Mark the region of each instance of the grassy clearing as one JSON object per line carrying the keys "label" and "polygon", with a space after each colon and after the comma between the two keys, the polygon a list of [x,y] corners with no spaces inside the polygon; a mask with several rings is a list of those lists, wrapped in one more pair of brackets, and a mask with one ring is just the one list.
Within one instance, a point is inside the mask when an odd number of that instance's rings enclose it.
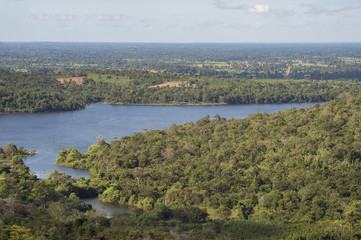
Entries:
{"label": "grassy clearing", "polygon": [[339,57],[339,59],[341,59],[344,63],[349,64],[357,64],[361,63],[361,58],[345,57]]}
{"label": "grassy clearing", "polygon": [[106,82],[121,85],[125,85],[129,84],[132,80],[127,76],[119,76],[108,74],[104,74],[88,73],[88,77],[86,78],[92,79],[95,81],[102,82]]}
{"label": "grassy clearing", "polygon": [[296,60],[294,61],[293,61],[292,65],[294,66],[298,66],[313,67],[317,66],[320,67],[329,67],[329,65],[324,63],[316,62],[318,63],[305,62],[300,60]]}

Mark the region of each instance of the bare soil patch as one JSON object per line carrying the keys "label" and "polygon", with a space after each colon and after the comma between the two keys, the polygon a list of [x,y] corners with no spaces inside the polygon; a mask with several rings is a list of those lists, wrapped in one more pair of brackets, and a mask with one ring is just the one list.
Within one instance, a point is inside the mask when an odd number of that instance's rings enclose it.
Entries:
{"label": "bare soil patch", "polygon": [[157,88],[157,87],[161,88],[166,87],[186,87],[190,85],[188,83],[176,82],[165,82],[167,83],[163,83],[158,85],[149,86],[148,88]]}
{"label": "bare soil patch", "polygon": [[75,82],[77,84],[82,84],[84,80],[85,77],[74,77],[70,78],[61,78],[56,80],[58,81],[62,84],[64,84],[66,82]]}

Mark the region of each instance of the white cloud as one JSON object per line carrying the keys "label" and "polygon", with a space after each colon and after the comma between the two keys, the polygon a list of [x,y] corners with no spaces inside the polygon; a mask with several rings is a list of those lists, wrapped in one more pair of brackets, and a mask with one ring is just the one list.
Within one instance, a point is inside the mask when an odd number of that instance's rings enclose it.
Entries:
{"label": "white cloud", "polygon": [[270,11],[270,7],[271,6],[267,5],[258,4],[256,5],[252,8],[250,8],[249,7],[248,12],[253,13],[264,14],[269,12]]}
{"label": "white cloud", "polygon": [[273,7],[271,11],[274,16],[279,19],[284,19],[292,17],[296,15],[296,14],[293,10],[283,9],[285,8],[275,9]]}
{"label": "white cloud", "polygon": [[82,15],[70,14],[62,15],[54,14],[56,15],[42,14],[36,14],[38,15],[34,15],[34,18],[39,21],[53,21],[53,20],[61,22],[72,21],[80,20],[87,21],[94,19],[98,21],[118,22],[122,22],[128,20],[129,18],[128,16],[122,15],[105,14],[97,15]]}
{"label": "white cloud", "polygon": [[213,5],[220,9],[231,10],[237,10],[247,12],[253,14],[267,15],[268,17],[272,17],[276,19],[281,20],[288,19],[296,15],[296,13],[292,7],[292,10],[285,8],[284,3],[281,8],[277,7],[272,7],[268,4],[259,4],[253,5],[241,4],[236,2],[232,2],[220,0],[218,0],[213,2]]}
{"label": "white cloud", "polygon": [[226,2],[218,0],[214,2],[214,6],[215,4],[218,8],[223,9],[232,9],[230,10],[242,9],[244,10],[248,8],[248,6],[243,4]]}
{"label": "white cloud", "polygon": [[51,16],[50,15],[38,14],[40,15],[35,15],[34,18],[39,21],[47,21],[51,20]]}
{"label": "white cloud", "polygon": [[73,21],[77,19],[77,16],[73,15],[58,15],[56,18],[57,21]]}
{"label": "white cloud", "polygon": [[97,19],[101,21],[115,21],[113,22],[123,21],[128,19],[128,17],[124,15],[116,15],[108,14],[104,14],[102,15],[98,15]]}
{"label": "white cloud", "polygon": [[63,22],[74,21],[78,19],[80,17],[76,15],[66,14],[68,15],[56,15],[42,14],[38,14],[33,16],[36,20],[41,21],[54,21]]}
{"label": "white cloud", "polygon": [[249,6],[249,5],[232,2],[227,2],[219,0],[218,0],[213,3],[216,7],[217,7],[221,9],[234,10],[248,10],[249,13],[256,13],[261,14],[268,13],[270,10],[270,6],[267,4],[258,4],[253,7]]}
{"label": "white cloud", "polygon": [[302,5],[309,9],[306,12],[307,14],[314,15],[326,14],[330,15],[347,12],[355,10],[359,10],[361,9],[361,5],[347,6],[340,7],[332,6],[325,6],[327,7],[321,6],[317,6],[310,4],[304,4]]}

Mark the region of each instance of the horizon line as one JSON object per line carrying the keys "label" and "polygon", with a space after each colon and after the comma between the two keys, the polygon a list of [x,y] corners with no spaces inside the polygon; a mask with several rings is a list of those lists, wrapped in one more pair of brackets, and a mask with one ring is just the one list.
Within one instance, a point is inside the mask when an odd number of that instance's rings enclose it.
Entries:
{"label": "horizon line", "polygon": [[360,44],[361,42],[194,42],[196,41],[192,42],[191,41],[187,42],[138,42],[137,41],[131,42],[127,42],[95,41],[1,41],[0,39],[0,44],[3,43],[88,43],[109,44]]}

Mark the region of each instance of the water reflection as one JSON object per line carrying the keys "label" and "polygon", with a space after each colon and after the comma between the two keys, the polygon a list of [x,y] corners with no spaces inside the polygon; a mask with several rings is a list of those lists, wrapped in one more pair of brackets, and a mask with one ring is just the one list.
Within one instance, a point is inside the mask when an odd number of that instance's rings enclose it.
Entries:
{"label": "water reflection", "polygon": [[118,204],[114,203],[104,203],[99,200],[100,199],[92,198],[88,198],[86,199],[80,199],[82,200],[84,204],[91,204],[93,208],[94,209],[99,211],[100,212],[105,214],[108,218],[116,216],[118,216],[126,214],[131,213],[131,210],[125,205]]}

